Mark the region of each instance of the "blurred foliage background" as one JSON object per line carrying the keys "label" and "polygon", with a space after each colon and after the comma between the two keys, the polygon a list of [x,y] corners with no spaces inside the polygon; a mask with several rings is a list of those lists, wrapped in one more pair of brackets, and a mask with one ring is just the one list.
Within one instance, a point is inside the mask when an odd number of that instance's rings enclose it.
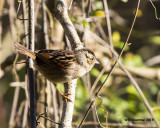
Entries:
{"label": "blurred foliage background", "polygon": [[[18,127],[22,127],[24,108],[22,102],[26,101],[25,88],[24,90],[25,72],[25,64],[16,64],[16,68],[13,64],[17,54],[13,46],[14,41],[20,42],[24,44],[27,37],[24,32],[24,24],[23,20],[19,20],[17,17],[23,18],[22,3],[18,13],[17,11],[21,1],[15,0],[0,0],[0,65],[1,63],[0,72],[0,128],[6,128],[10,126]],[[128,44],[125,49],[124,53],[121,58],[122,62],[134,77],[152,107],[153,107],[156,118],[160,124],[160,44],[160,20],[156,19],[156,15],[160,18],[160,0],[153,0],[154,7],[149,0],[145,0],[141,1],[140,8],[138,11],[137,19]],[[76,94],[74,114],[73,121],[75,125],[79,123],[84,115],[89,105],[93,95],[97,90],[107,76],[107,74],[114,62],[114,58],[112,58],[112,54],[106,46],[101,44],[90,35],[85,29],[89,30],[107,42],[109,42],[107,27],[105,16],[104,8],[102,0],[74,0],[69,11],[69,15],[84,45],[94,51],[100,64],[95,66],[88,74],[78,80]],[[152,119],[140,96],[124,72],[117,65],[108,81],[101,91],[100,97],[96,99],[95,105],[96,111],[93,108],[85,121],[97,121],[96,112],[97,111],[100,123],[105,123],[106,122],[114,124],[118,123],[125,124],[131,123],[124,119]],[[128,35],[134,16],[137,5],[137,1],[125,0],[107,0],[109,8],[112,32],[112,39],[115,50],[119,53]],[[48,26],[49,48],[52,49],[70,49],[70,46],[61,26],[52,14],[52,0],[46,0],[47,26]],[[43,49],[46,47],[44,41],[43,25],[42,4],[40,0],[35,0],[35,41],[36,49]],[[37,106],[42,102],[46,102],[43,96],[42,89],[46,92],[44,84],[46,83],[44,78],[39,73],[35,73],[36,77],[37,99]],[[18,102],[16,110],[15,121],[15,125],[9,125],[10,116],[13,103],[13,98],[15,94],[15,87],[20,87]],[[53,105],[55,103],[57,104],[59,113],[61,112],[62,104],[61,98],[56,94],[56,101],[52,101],[50,108],[48,106],[48,117],[54,120],[55,111]],[[155,126],[154,121],[133,121],[134,124],[150,125]],[[25,62],[25,57],[19,54],[18,62]],[[93,88],[93,84],[101,72],[102,74],[97,84]],[[101,126],[91,124],[84,127],[85,128]],[[46,127],[55,127],[53,123],[48,123]],[[16,77],[16,72],[20,82],[15,83]],[[38,110],[37,111],[37,115],[46,111]],[[58,87],[63,90],[62,84],[58,84]],[[22,112],[18,115],[19,110],[22,105]],[[28,13],[26,3],[26,13]],[[60,114],[58,114],[58,118],[60,118]],[[121,126],[125,128],[129,126]],[[67,1],[69,6],[70,1]],[[157,12],[155,14],[155,7]]]}

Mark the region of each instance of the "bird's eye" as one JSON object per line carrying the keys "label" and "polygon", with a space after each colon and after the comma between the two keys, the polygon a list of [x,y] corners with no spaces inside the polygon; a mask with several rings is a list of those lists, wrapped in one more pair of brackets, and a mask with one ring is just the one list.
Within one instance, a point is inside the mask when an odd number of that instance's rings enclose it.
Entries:
{"label": "bird's eye", "polygon": [[92,57],[91,59],[93,62],[94,58],[94,57]]}

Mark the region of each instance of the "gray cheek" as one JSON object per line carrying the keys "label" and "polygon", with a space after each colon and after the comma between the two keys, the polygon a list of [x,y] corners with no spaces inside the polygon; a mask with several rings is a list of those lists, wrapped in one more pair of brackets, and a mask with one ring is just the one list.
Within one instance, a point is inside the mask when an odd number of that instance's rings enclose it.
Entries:
{"label": "gray cheek", "polygon": [[76,56],[78,63],[83,66],[86,65],[87,61],[86,57],[84,53],[77,53]]}

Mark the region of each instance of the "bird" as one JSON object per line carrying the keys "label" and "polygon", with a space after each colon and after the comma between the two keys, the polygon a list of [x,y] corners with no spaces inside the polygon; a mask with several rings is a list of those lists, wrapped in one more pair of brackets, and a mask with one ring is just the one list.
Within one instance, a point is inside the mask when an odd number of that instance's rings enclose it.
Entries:
{"label": "bird", "polygon": [[[70,51],[72,50],[52,50],[44,49],[40,50],[32,51],[23,46],[19,43],[18,42],[14,42],[15,49],[20,53],[24,55],[28,56],[32,58],[34,62],[34,64],[37,70],[47,79],[51,82],[54,83],[65,83],[70,81],[79,77],[81,77],[91,70],[94,66],[95,64],[99,64],[94,53],[90,49],[86,48],[84,48],[76,50]],[[56,88],[60,94],[62,96],[70,101],[71,101],[66,95],[61,93],[61,92],[56,85]]]}

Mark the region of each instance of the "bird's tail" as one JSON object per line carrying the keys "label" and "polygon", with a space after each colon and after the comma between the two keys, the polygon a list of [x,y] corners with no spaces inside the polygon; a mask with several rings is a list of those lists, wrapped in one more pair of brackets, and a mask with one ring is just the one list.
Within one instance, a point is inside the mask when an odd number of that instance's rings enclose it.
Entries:
{"label": "bird's tail", "polygon": [[24,55],[28,56],[35,60],[36,58],[36,57],[33,51],[30,50],[23,46],[19,43],[15,42],[14,45],[16,50],[19,50],[17,51]]}

